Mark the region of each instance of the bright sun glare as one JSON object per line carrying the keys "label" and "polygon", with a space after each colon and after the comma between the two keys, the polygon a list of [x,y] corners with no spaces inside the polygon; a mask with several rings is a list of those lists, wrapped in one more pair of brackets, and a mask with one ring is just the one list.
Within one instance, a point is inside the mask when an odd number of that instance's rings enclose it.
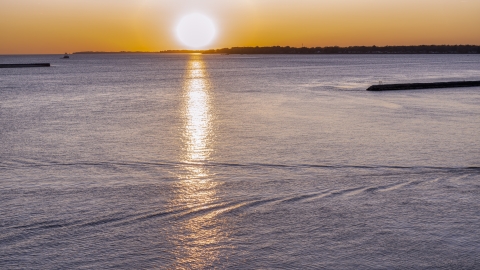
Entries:
{"label": "bright sun glare", "polygon": [[216,31],[214,24],[211,19],[201,14],[195,13],[186,16],[182,18],[176,29],[177,36],[182,43],[187,46],[193,48],[200,48],[205,46],[209,44],[213,39],[215,37]]}

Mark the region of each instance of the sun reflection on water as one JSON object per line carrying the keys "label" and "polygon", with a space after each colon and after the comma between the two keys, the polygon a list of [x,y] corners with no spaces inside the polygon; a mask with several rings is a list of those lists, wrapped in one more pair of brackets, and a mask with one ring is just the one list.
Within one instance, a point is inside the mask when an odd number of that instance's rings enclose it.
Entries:
{"label": "sun reflection on water", "polygon": [[195,60],[191,60],[188,71],[189,71],[185,87],[185,123],[184,136],[185,144],[187,147],[186,151],[185,162],[193,163],[207,161],[211,152],[212,136],[210,102],[210,87],[209,82],[206,78],[206,72],[204,67],[204,63],[201,60],[197,59]]}
{"label": "sun reflection on water", "polygon": [[184,86],[182,116],[184,121],[183,128],[183,149],[181,158],[184,165],[184,170],[179,176],[175,188],[175,196],[171,203],[175,209],[182,209],[182,212],[174,229],[175,230],[173,242],[176,248],[175,255],[176,259],[175,268],[194,269],[212,267],[219,256],[220,243],[226,236],[222,229],[224,225],[222,219],[218,218],[219,211],[215,210],[221,205],[217,199],[216,188],[218,183],[212,179],[213,175],[207,164],[214,148],[212,101],[211,86],[202,56],[193,54],[188,65]]}

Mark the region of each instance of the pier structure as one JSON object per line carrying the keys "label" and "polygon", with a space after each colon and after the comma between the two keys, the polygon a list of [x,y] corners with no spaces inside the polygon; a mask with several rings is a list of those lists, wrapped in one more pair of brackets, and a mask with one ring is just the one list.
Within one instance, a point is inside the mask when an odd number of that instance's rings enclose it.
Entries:
{"label": "pier structure", "polygon": [[453,82],[445,82],[423,83],[416,83],[394,84],[385,84],[373,85],[368,88],[367,91],[376,91],[399,90],[407,90],[424,89],[447,88],[473,87],[480,86],[480,81],[455,81]]}
{"label": "pier structure", "polygon": [[49,67],[51,66],[50,63],[29,63],[25,64],[0,64],[0,68],[18,68],[35,67]]}

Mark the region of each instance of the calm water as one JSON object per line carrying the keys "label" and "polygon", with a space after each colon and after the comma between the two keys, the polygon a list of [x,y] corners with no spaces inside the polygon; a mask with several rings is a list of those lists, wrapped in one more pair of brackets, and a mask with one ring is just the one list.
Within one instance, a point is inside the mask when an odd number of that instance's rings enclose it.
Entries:
{"label": "calm water", "polygon": [[59,55],[37,56],[0,56],[0,63],[52,62],[52,68],[0,69],[0,269],[409,269],[480,269],[480,88],[371,92],[364,91],[370,84],[462,80],[480,80],[480,55],[297,56],[145,55],[74,55],[70,60],[61,60]]}

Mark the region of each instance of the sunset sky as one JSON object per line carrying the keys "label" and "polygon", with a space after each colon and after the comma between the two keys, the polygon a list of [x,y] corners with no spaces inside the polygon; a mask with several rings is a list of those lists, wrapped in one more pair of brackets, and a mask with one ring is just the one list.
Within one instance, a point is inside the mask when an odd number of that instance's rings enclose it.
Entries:
{"label": "sunset sky", "polygon": [[178,40],[174,30],[184,15],[196,12],[203,14],[214,22],[217,32],[215,39],[204,48],[218,48],[238,46],[271,46],[275,45],[300,47],[303,43],[306,47],[325,46],[378,45],[461,44],[480,45],[480,1],[475,0],[227,0],[45,0],[0,0],[0,54],[47,53],[59,53],[81,51],[152,51],[189,48]]}

